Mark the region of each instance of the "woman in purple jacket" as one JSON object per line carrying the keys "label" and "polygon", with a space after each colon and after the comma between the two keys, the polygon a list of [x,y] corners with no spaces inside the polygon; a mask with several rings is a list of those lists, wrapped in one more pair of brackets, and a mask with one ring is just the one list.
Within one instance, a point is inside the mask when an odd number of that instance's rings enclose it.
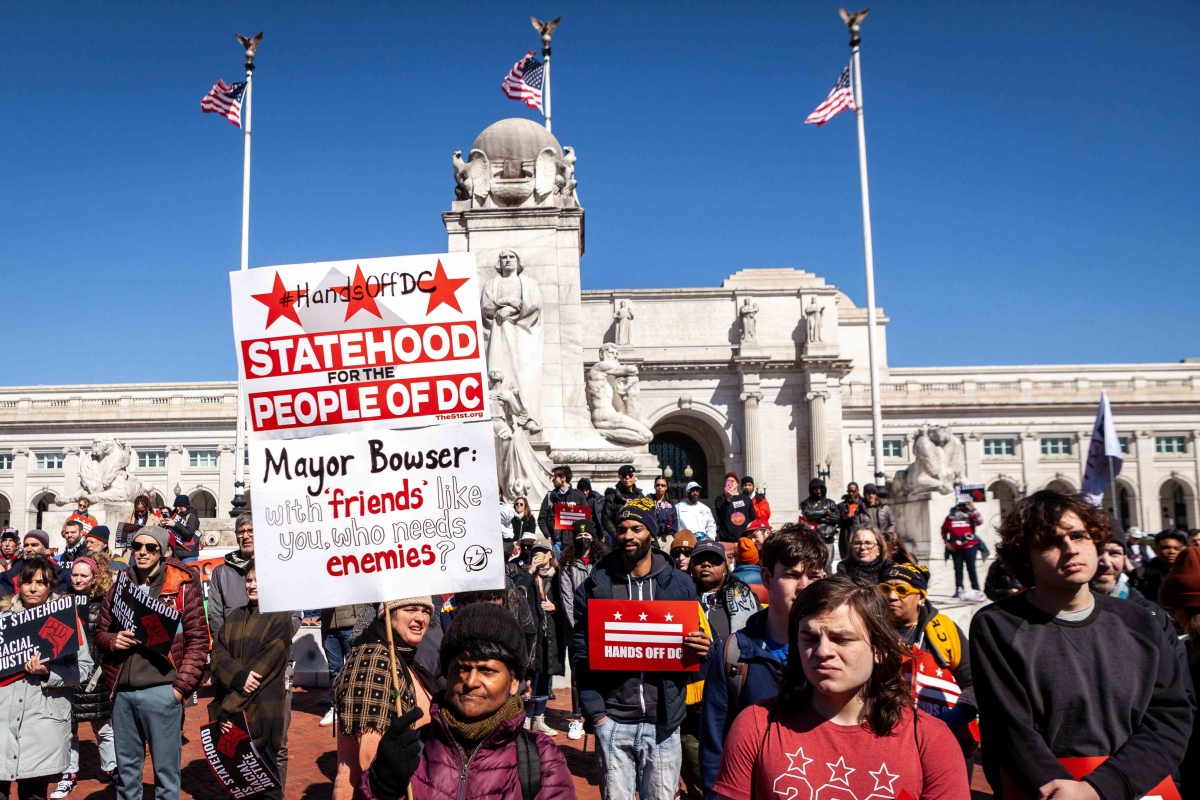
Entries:
{"label": "woman in purple jacket", "polygon": [[430,710],[432,722],[415,732],[410,726],[418,717],[412,711],[394,720],[380,743],[375,761],[359,785],[368,800],[399,800],[411,784],[413,800],[573,800],[576,796],[573,779],[562,754],[548,736],[524,730],[525,711],[518,691],[527,666],[524,637],[515,619],[502,606],[477,602],[457,613],[441,647],[441,662],[447,683],[446,692],[436,697]]}

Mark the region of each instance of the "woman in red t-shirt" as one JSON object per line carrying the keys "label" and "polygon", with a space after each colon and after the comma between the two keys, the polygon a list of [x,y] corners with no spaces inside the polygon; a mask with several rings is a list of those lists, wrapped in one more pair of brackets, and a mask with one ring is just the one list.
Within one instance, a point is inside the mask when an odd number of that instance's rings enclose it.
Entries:
{"label": "woman in red t-shirt", "polygon": [[781,796],[805,800],[834,796],[865,798],[869,796],[899,800],[969,800],[970,792],[959,744],[944,723],[914,708],[909,687],[902,677],[902,646],[889,620],[887,606],[875,588],[838,576],[815,582],[798,595],[790,614],[789,658],[779,696],[749,707],[738,716],[729,733],[714,790],[722,797],[740,800]]}

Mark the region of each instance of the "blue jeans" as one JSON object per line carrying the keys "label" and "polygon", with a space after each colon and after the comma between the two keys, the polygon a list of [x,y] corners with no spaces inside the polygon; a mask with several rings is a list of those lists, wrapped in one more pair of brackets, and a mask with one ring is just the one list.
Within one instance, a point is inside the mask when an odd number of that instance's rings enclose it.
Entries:
{"label": "blue jeans", "polygon": [[951,551],[955,575],[956,591],[962,591],[964,587],[963,571],[965,566],[972,589],[978,591],[979,587],[976,571],[976,559],[978,552],[978,547],[966,549],[956,549]]}
{"label": "blue jeans", "polygon": [[636,791],[641,800],[673,800],[678,788],[682,763],[682,750],[680,732],[678,728],[668,730],[653,723],[627,723],[608,718],[595,727],[601,796],[602,800],[633,800]]}
{"label": "blue jeans", "polygon": [[332,705],[333,701],[333,684],[341,670],[345,659],[350,650],[350,629],[343,630],[331,630],[325,637],[323,641],[323,648],[327,659],[330,685],[327,701]]}
{"label": "blue jeans", "polygon": [[112,722],[119,785],[116,793],[120,800],[143,800],[142,778],[145,756],[145,747],[148,742],[153,767],[156,800],[179,800],[180,790],[182,704],[175,699],[173,687],[169,684],[145,689],[118,691],[113,701]]}

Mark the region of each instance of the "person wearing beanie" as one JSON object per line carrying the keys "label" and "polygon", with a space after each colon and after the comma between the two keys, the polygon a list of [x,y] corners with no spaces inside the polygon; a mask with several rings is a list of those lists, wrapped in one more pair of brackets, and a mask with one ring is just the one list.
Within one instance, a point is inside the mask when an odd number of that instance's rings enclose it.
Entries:
{"label": "person wearing beanie", "polygon": [[[577,590],[573,606],[573,671],[577,672],[584,717],[596,731],[601,795],[608,798],[632,797],[641,790],[643,800],[673,800],[680,773],[682,753],[679,728],[685,718],[688,673],[591,671],[588,662],[589,644],[588,603],[591,599],[698,601],[696,590],[689,576],[674,567],[667,555],[652,546],[658,527],[652,499],[639,497],[630,501],[613,516],[617,527],[616,550],[599,561],[592,573]],[[712,639],[701,631],[688,634],[682,646],[700,657],[707,656]]]}
{"label": "person wearing beanie", "polygon": [[[290,719],[290,693],[286,676],[290,660],[293,632],[291,612],[261,613],[255,566],[252,558],[242,571],[246,603],[228,611],[218,634],[213,637],[211,656],[214,691],[214,698],[208,706],[208,721],[226,723],[244,711],[248,730],[255,747],[266,761],[275,762],[280,783],[286,786],[288,760],[279,757],[285,751]],[[282,800],[283,788],[258,796],[274,800]]]}
{"label": "person wearing beanie", "polygon": [[715,517],[709,507],[700,502],[701,490],[701,484],[691,480],[685,487],[685,499],[675,506],[683,529],[693,532],[697,541],[703,539],[717,540],[717,529]]}
{"label": "person wearing beanie", "polygon": [[22,539],[22,546],[21,553],[0,576],[0,598],[14,595],[17,590],[17,581],[25,561],[31,558],[39,556],[44,557],[58,569],[57,579],[60,585],[70,585],[70,571],[61,568],[49,552],[49,535],[41,529],[34,529],[27,532]]}
{"label": "person wearing beanie", "polygon": [[104,678],[113,691],[113,724],[120,800],[139,800],[147,744],[153,764],[154,783],[159,797],[175,797],[180,792],[180,762],[183,703],[199,686],[211,641],[204,611],[204,598],[198,574],[169,553],[169,533],[159,526],[140,529],[131,544],[132,563],[127,577],[151,596],[171,606],[180,613],[181,623],[172,636],[169,660],[137,642],[132,632],[120,630],[111,611],[116,585],[106,594],[96,629],[96,646],[103,658]]}
{"label": "person wearing beanie", "polygon": [[610,548],[616,548],[617,528],[617,515],[627,502],[643,496],[643,492],[637,484],[637,472],[632,464],[624,464],[618,470],[618,480],[615,486],[606,491],[603,512],[601,516],[601,529],[605,535]]}
{"label": "person wearing beanie", "polygon": [[905,564],[892,564],[882,573],[878,588],[887,603],[891,620],[905,644],[932,658],[934,670],[948,671],[950,676],[942,675],[943,680],[957,686],[957,697],[952,705],[947,701],[956,692],[947,690],[937,697],[935,702],[923,696],[918,702],[918,708],[944,721],[958,739],[966,757],[969,776],[974,764],[969,757],[977,747],[968,725],[978,715],[966,636],[953,620],[938,611],[928,600],[930,572],[925,566]]}
{"label": "person wearing beanie", "polygon": [[819,478],[812,478],[809,483],[809,496],[801,502],[800,511],[803,519],[814,525],[829,549],[829,557],[826,568],[831,570],[837,556],[836,545],[839,532],[840,515],[837,510],[837,504],[828,497],[825,482]]}
{"label": "person wearing beanie", "polygon": [[200,541],[198,534],[199,518],[187,495],[180,494],[175,497],[173,511],[170,517],[153,523],[167,529],[171,535],[171,545],[174,557],[185,563],[192,563],[199,559]]}
{"label": "person wearing beanie", "polygon": [[713,505],[713,511],[716,522],[718,541],[734,543],[743,536],[749,523],[756,519],[756,513],[752,496],[743,491],[740,487],[736,473],[731,471],[726,473],[723,493],[717,496]]}
{"label": "person wearing beanie", "polygon": [[1125,531],[1114,528],[1111,539],[1099,547],[1097,570],[1089,585],[1095,593],[1126,600],[1138,604],[1149,612],[1168,635],[1175,635],[1174,627],[1169,616],[1162,606],[1148,598],[1132,585],[1127,572],[1128,560],[1127,551],[1128,535]]}
{"label": "person wearing beanie", "polygon": [[416,710],[420,712],[412,726],[416,729],[429,723],[433,695],[437,692],[437,675],[417,662],[416,653],[428,634],[435,609],[431,595],[389,601],[378,608],[366,604],[360,618],[369,622],[351,635],[351,646],[332,688],[337,746],[337,766],[333,789],[333,800],[352,800],[363,774],[374,760],[382,738],[388,729],[395,708],[384,607],[390,615],[398,671],[401,676],[400,698],[402,712]]}
{"label": "person wearing beanie", "polygon": [[[590,478],[579,478],[576,487],[583,495],[591,513],[591,519],[597,526],[598,539],[605,539],[601,525],[604,508],[604,495],[594,490]],[[609,542],[605,541],[606,547]]]}
{"label": "person wearing beanie", "polygon": [[743,536],[735,546],[735,566],[731,573],[731,579],[739,580],[748,585],[761,585],[761,578],[759,566],[759,553],[758,546],[753,538]]}
{"label": "person wearing beanie", "polygon": [[443,641],[440,660],[447,684],[446,690],[430,703],[431,723],[418,728],[412,726],[422,716],[419,708],[410,710],[393,720],[380,741],[376,758],[357,786],[367,800],[399,800],[411,789],[413,800],[431,800],[453,796],[521,799],[524,795],[519,773],[538,763],[537,776],[531,776],[538,800],[574,800],[574,780],[561,753],[548,736],[524,729],[525,711],[518,692],[528,664],[524,636],[513,616],[502,607],[481,601],[459,610]]}
{"label": "person wearing beanie", "polygon": [[[1095,592],[1089,585],[1097,570],[1100,549],[1112,537],[1110,516],[1080,495],[1041,490],[1019,500],[1001,520],[996,553],[1028,590],[979,609],[971,621],[969,646],[981,737],[980,752],[989,785],[1000,786],[1005,779],[1027,797],[1095,797],[1126,800],[1148,794],[1173,774],[1184,759],[1195,711],[1175,638],[1166,634],[1147,610],[1137,604]],[[1104,761],[1077,781],[1059,760],[1082,756],[1103,757]]]}
{"label": "person wearing beanie", "polygon": [[687,572],[691,556],[697,544],[696,536],[690,531],[686,529],[676,534],[671,543],[669,553],[678,569]]}
{"label": "person wearing beanie", "polygon": [[[564,552],[559,571],[559,592],[561,603],[561,618],[564,623],[562,641],[566,642],[569,651],[573,650],[571,626],[574,615],[574,594],[592,572],[598,562],[609,553],[602,538],[598,534],[596,523],[591,520],[578,520],[573,524],[572,541]],[[568,727],[567,738],[573,740],[581,739],[584,734],[584,723],[576,675],[573,670],[571,675],[572,691],[572,717]],[[570,652],[568,658],[574,657]]]}

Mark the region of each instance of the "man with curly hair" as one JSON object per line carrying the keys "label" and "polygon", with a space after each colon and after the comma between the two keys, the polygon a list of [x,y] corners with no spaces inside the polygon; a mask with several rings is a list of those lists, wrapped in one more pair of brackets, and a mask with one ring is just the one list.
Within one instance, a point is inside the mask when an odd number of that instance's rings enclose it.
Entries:
{"label": "man with curly hair", "polygon": [[1056,800],[1127,800],[1149,794],[1163,782],[1169,784],[1186,751],[1194,710],[1188,691],[1188,677],[1171,638],[1143,606],[1093,592],[1089,584],[1098,569],[1099,551],[1112,537],[1109,517],[1079,496],[1044,490],[1019,501],[1002,522],[997,553],[1017,580],[1031,589],[998,601],[975,615],[970,630],[970,647],[979,716],[983,765],[988,781],[1000,797],[1052,798]]}

